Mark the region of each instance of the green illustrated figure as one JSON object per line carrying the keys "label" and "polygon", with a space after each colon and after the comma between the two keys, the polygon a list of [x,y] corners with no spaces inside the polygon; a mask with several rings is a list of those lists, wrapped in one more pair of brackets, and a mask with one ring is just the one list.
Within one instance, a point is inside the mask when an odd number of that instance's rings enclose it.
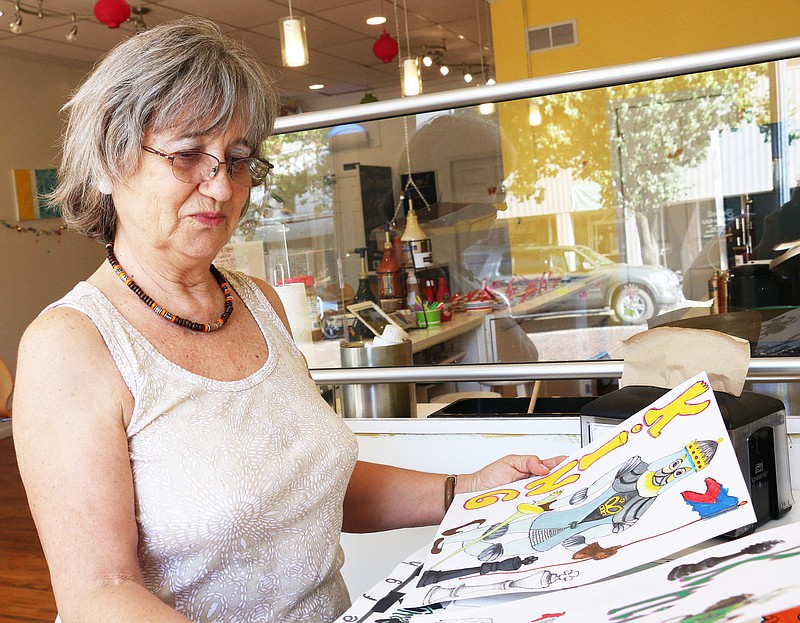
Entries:
{"label": "green illustrated figure", "polygon": [[728,615],[748,603],[752,595],[748,594],[735,596],[726,598],[710,606],[700,613],[683,617],[675,623],[716,623],[728,620]]}

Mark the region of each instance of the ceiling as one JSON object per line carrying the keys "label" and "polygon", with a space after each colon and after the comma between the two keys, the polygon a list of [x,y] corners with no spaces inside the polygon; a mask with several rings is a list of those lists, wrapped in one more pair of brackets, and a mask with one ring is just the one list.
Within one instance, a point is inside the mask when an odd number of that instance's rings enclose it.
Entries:
{"label": "ceiling", "polygon": [[[397,59],[385,64],[373,55],[372,46],[385,27],[365,24],[366,17],[382,13],[387,17],[386,28],[400,43],[401,55],[406,55],[406,21],[410,48],[415,55],[421,55],[424,46],[446,46],[443,62],[452,68],[448,76],[442,76],[436,67],[422,67],[425,91],[436,91],[468,86],[463,79],[463,68],[480,74],[482,44],[484,64],[488,73],[492,62],[489,8],[486,0],[395,0],[372,0],[292,0],[293,13],[306,18],[310,63],[301,68],[284,68],[281,64],[278,19],[289,15],[287,0],[128,0],[132,8],[142,7],[144,23],[149,27],[187,15],[200,15],[214,20],[233,36],[245,40],[265,63],[273,68],[284,100],[302,105],[314,99],[313,109],[325,107],[323,99],[348,93],[359,98],[368,91],[379,91],[382,97],[400,97],[400,83]],[[14,19],[14,0],[0,0],[0,52],[61,59],[92,64],[117,43],[136,31],[131,21],[111,30],[93,17],[93,0],[22,0],[22,32],[14,35],[8,26]],[[77,15],[78,31],[74,41],[67,41],[73,11]],[[309,91],[308,86],[315,83],[325,84],[321,91]],[[36,15],[41,4],[43,18]]]}

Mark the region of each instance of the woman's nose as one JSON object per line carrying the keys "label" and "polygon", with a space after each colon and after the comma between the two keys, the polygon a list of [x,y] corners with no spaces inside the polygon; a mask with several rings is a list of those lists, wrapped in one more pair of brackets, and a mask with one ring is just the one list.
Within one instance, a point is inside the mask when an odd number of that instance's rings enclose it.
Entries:
{"label": "woman's nose", "polygon": [[212,177],[201,185],[206,193],[218,200],[226,200],[230,198],[233,192],[233,187],[234,183],[230,174],[230,166],[225,163],[220,163],[212,172]]}

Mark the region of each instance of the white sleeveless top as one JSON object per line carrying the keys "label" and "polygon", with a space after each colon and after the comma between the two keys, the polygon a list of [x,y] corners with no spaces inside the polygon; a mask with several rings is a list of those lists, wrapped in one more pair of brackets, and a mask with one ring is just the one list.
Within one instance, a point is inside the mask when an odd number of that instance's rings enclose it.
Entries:
{"label": "white sleeveless top", "polygon": [[359,451],[353,434],[319,394],[300,353],[261,290],[245,275],[225,271],[225,276],[257,320],[270,351],[262,368],[245,379],[228,382],[209,379],[185,370],[164,357],[116,309],[96,287],[82,281],[62,299],[47,308],[64,305],[86,314],[99,329],[134,400],[134,412],[127,432],[135,491],[135,509],[139,532],[139,561],[148,589],[195,623],[244,622],[334,621],[350,603],[340,572],[344,557],[339,543],[343,514],[343,497]]}

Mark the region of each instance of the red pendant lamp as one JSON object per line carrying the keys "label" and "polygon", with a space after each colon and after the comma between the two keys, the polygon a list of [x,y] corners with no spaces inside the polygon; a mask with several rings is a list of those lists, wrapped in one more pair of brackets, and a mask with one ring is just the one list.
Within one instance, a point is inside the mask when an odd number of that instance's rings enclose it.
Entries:
{"label": "red pendant lamp", "polygon": [[383,33],[373,45],[373,51],[374,55],[385,63],[389,62],[397,56],[399,49],[398,42],[384,29]]}
{"label": "red pendant lamp", "polygon": [[95,3],[94,10],[94,14],[98,21],[106,25],[110,28],[118,28],[120,24],[128,20],[131,10],[129,4],[124,0],[99,0]]}

